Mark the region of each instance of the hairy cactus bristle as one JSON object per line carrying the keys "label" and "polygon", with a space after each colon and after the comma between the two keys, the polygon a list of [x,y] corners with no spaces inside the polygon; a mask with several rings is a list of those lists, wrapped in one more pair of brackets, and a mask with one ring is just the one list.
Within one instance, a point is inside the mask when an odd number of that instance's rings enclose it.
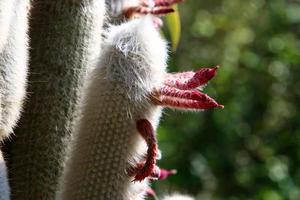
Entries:
{"label": "hairy cactus bristle", "polygon": [[29,35],[31,39],[30,58],[29,93],[24,112],[21,118],[19,127],[15,131],[17,136],[8,148],[11,186],[13,199],[28,200],[53,200],[58,186],[58,181],[63,169],[66,149],[71,138],[71,133],[76,115],[75,110],[80,99],[82,86],[87,73],[93,62],[100,52],[100,46],[102,25],[102,21],[104,17],[104,1],[92,0],[33,0],[31,8],[30,29]]}
{"label": "hairy cactus bristle", "polygon": [[[23,105],[27,81],[28,41],[27,33],[28,29],[28,12],[29,0],[4,0],[0,2],[0,139],[1,145],[5,138],[10,137],[14,127],[15,127],[20,115]],[[10,195],[10,191],[7,176],[5,162],[0,151],[0,200],[8,200]]]}

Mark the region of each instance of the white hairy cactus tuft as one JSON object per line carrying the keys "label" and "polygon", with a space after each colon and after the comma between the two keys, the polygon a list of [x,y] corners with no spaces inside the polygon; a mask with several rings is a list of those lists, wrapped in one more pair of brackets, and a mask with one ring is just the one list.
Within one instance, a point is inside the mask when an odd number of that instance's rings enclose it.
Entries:
{"label": "white hairy cactus tuft", "polygon": [[139,182],[133,182],[133,178],[126,173],[126,169],[142,160],[146,152],[147,147],[136,129],[136,120],[143,118],[148,119],[155,128],[157,126],[161,113],[161,108],[153,104],[147,95],[162,82],[166,67],[167,53],[166,43],[154,27],[150,15],[121,24],[117,26],[112,26],[108,28],[103,45],[102,53],[97,66],[91,74],[84,98],[84,104],[82,110],[82,117],[76,130],[74,140],[66,167],[65,174],[62,179],[64,181],[62,195],[62,199],[91,199],[96,198],[102,200],[112,199],[125,200],[143,200],[148,184],[146,180]]}
{"label": "white hairy cactus tuft", "polygon": [[14,4],[15,0],[1,0],[0,3],[0,28],[0,52],[1,52],[3,47],[6,43],[7,41],[7,37],[9,33],[10,26],[10,22],[11,22],[14,10],[13,9]]}
{"label": "white hairy cactus tuft", "polygon": [[28,17],[27,17],[29,2],[28,0],[13,0],[9,1],[1,1],[0,4],[0,66],[0,72],[1,76],[0,81],[0,123],[0,141],[9,136],[17,122],[19,118],[25,96],[25,94],[27,75],[28,51],[27,46],[28,41],[27,37],[28,21]]}
{"label": "white hairy cactus tuft", "polygon": [[195,199],[191,197],[186,195],[176,194],[172,194],[174,195],[167,196],[161,199],[164,200],[193,200]]}
{"label": "white hairy cactus tuft", "polygon": [[[2,143],[4,139],[10,136],[19,118],[22,108],[25,95],[26,85],[27,81],[28,45],[27,28],[28,30],[28,12],[29,0],[1,0],[0,3],[0,89],[0,142]],[[3,156],[0,150],[0,200],[10,200],[10,189],[7,176],[7,170]]]}

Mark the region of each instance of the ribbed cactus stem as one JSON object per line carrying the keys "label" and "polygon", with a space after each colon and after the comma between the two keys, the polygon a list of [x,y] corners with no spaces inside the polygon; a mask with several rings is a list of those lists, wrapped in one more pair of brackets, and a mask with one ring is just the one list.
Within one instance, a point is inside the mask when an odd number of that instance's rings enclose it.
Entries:
{"label": "ribbed cactus stem", "polygon": [[33,0],[31,8],[30,34],[31,42],[30,54],[31,52],[28,98],[20,124],[16,131],[16,140],[10,145],[10,176],[12,191],[12,199],[17,200],[53,200],[58,186],[58,180],[62,172],[64,164],[66,150],[71,137],[71,133],[76,115],[75,110],[80,99],[82,86],[89,67],[93,66],[93,62],[100,52],[100,47],[102,24],[104,16],[104,0]]}

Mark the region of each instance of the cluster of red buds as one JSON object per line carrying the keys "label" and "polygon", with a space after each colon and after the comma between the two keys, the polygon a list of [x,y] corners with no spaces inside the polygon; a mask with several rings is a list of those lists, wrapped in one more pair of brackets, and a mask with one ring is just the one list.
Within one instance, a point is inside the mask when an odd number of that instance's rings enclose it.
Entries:
{"label": "cluster of red buds", "polygon": [[143,15],[151,14],[156,16],[158,17],[154,17],[154,23],[157,27],[161,27],[162,26],[162,22],[159,16],[174,12],[174,10],[172,6],[183,1],[184,0],[142,0],[140,1],[139,1],[138,5],[130,5],[126,6],[125,4],[125,8],[123,11],[123,15],[127,18],[131,18],[138,17],[142,15]]}
{"label": "cluster of red buds", "polygon": [[[214,99],[210,97],[206,94],[200,91],[205,84],[214,77],[219,66],[209,68],[203,68],[195,72],[190,71],[186,72],[176,73],[167,73],[164,82],[162,86],[154,91],[151,95],[152,102],[155,104],[160,106],[186,110],[196,110],[196,111],[209,109],[214,108],[224,108],[224,106],[217,103]],[[158,148],[156,136],[154,129],[151,123],[146,119],[139,119],[136,123],[136,128],[147,144],[148,148],[147,152],[146,161],[129,170],[129,174],[134,175],[134,181],[141,181],[148,177],[156,178],[156,161],[158,157]]]}
{"label": "cluster of red buds", "polygon": [[[168,178],[168,177],[177,173],[177,170],[172,169],[172,170],[163,169],[159,169],[159,175],[157,179],[155,180],[164,180]],[[146,190],[146,196],[149,197],[156,199],[158,199],[155,191],[150,187],[149,186]]]}
{"label": "cluster of red buds", "polygon": [[[195,72],[191,71],[178,73],[166,73],[163,83],[159,88],[154,89],[151,94],[149,94],[153,104],[164,107],[187,110],[204,110],[212,108],[223,108],[224,106],[219,104],[212,98],[202,92],[203,86],[209,82],[215,75],[219,66],[208,68],[202,68]],[[134,177],[134,181],[143,181],[146,177],[150,180],[164,180],[169,176],[176,173],[176,170],[170,170],[160,169],[156,164],[158,157],[158,148],[156,136],[153,126],[147,119],[140,119],[136,121],[136,128],[147,144],[148,149],[145,157],[145,161],[127,170],[128,175]],[[124,10],[124,16],[127,18],[137,17],[148,14],[154,15],[154,19],[155,25],[161,26],[160,16],[174,11],[172,7],[174,4],[184,1],[182,0],[141,0],[139,5],[126,7]],[[155,192],[149,187],[147,191],[148,196],[155,197]]]}

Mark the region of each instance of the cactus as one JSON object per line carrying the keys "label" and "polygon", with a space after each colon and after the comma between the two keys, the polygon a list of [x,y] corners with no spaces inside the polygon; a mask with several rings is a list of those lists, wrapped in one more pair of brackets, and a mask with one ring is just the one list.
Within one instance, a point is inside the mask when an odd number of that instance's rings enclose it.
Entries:
{"label": "cactus", "polygon": [[74,139],[64,175],[61,180],[62,190],[59,195],[59,200],[110,199],[137,200],[144,199],[148,188],[147,181],[160,177],[156,161],[158,154],[155,132],[161,114],[162,106],[184,109],[200,110],[218,107],[223,107],[208,96],[194,89],[206,83],[215,76],[218,67],[201,69],[197,72],[187,72],[171,74],[166,72],[167,50],[166,44],[155,27],[152,16],[146,16],[123,23],[117,26],[111,26],[107,32],[99,62],[89,78],[89,83],[84,96],[83,111],[74,135]]}
{"label": "cactus", "polygon": [[[72,199],[76,200],[93,199],[99,199],[103,200],[112,199],[118,200],[123,199],[137,200],[142,198],[145,192],[147,181],[137,182],[132,182],[133,178],[128,176],[126,172],[129,160],[139,162],[146,148],[135,127],[135,120],[141,117],[151,117],[151,121],[156,124],[160,115],[159,106],[151,105],[147,93],[157,85],[164,72],[167,51],[165,42],[160,37],[158,32],[153,27],[151,19],[135,20],[115,27],[111,27],[107,34],[106,42],[104,42],[103,53],[99,60],[99,64],[92,73],[90,78],[91,82],[86,92],[83,111],[79,126],[75,136],[71,158],[66,167],[66,176],[61,180],[65,181],[63,191],[62,199]],[[153,42],[159,50],[153,52],[151,48]],[[148,43],[150,39],[152,43]]]}
{"label": "cactus", "polygon": [[54,199],[58,184],[58,180],[64,165],[65,155],[71,135],[72,128],[76,117],[76,108],[80,100],[82,86],[87,73],[93,65],[93,61],[97,58],[100,52],[100,47],[102,23],[104,16],[104,1],[100,0],[33,0],[31,8],[30,33],[31,45],[30,52],[31,56],[30,61],[30,69],[28,93],[28,100],[23,114],[18,127],[15,131],[16,137],[9,147],[9,164],[12,193],[12,199],[41,200]]}
{"label": "cactus", "polygon": [[[6,19],[9,23],[7,31],[7,36],[5,41],[1,42],[3,45],[0,51],[0,75],[1,73],[0,84],[1,89],[0,92],[0,100],[1,104],[0,109],[0,141],[7,137],[12,133],[14,127],[19,117],[25,95],[26,82],[27,74],[27,63],[28,57],[27,48],[28,44],[27,39],[27,28],[28,30],[27,21],[27,16],[29,1],[25,0],[26,1],[17,0],[13,2],[12,11],[6,10],[7,14],[12,13],[11,20]],[[6,4],[10,6],[10,3]],[[4,27],[5,30],[5,24]]]}
{"label": "cactus", "polygon": [[[168,6],[180,0],[154,0],[154,7],[138,6],[121,13],[124,0],[112,0],[107,2],[113,17],[110,21],[117,24],[125,12],[128,19],[136,14],[142,18],[129,21],[116,26],[108,26],[101,56],[102,25],[105,11],[104,0],[32,0],[30,24],[30,69],[27,99],[24,112],[15,131],[15,136],[7,149],[9,161],[9,174],[11,182],[11,195],[13,200],[54,200],[86,200],[90,199],[117,200],[143,200],[147,194],[148,183],[155,178],[161,177],[156,162],[158,155],[155,133],[163,107],[199,110],[222,106],[196,88],[206,83],[215,75],[217,68],[207,68],[194,72],[187,72],[171,74],[166,72],[167,49],[166,43],[161,37],[155,23],[159,18],[143,17],[144,14],[164,14],[173,10],[169,8],[155,8],[155,3],[160,7]],[[20,0],[1,0],[0,5],[0,41],[0,64],[1,68],[0,91],[0,140],[10,134],[18,118],[25,93],[27,65],[27,38],[26,34],[27,22],[28,1]],[[0,200],[8,200],[10,191],[6,178],[6,168],[0,153],[0,193]],[[191,197],[176,195],[164,198],[167,200],[171,199],[190,200]],[[13,13],[1,8],[16,8]]]}
{"label": "cactus", "polygon": [[[0,3],[0,89],[0,143],[11,134],[19,118],[25,96],[26,81],[27,77],[28,43],[27,35],[28,23],[28,17],[27,19],[29,1],[25,0],[2,0]],[[0,152],[0,200],[8,200],[10,195],[10,191],[8,183],[5,163],[1,150]]]}

